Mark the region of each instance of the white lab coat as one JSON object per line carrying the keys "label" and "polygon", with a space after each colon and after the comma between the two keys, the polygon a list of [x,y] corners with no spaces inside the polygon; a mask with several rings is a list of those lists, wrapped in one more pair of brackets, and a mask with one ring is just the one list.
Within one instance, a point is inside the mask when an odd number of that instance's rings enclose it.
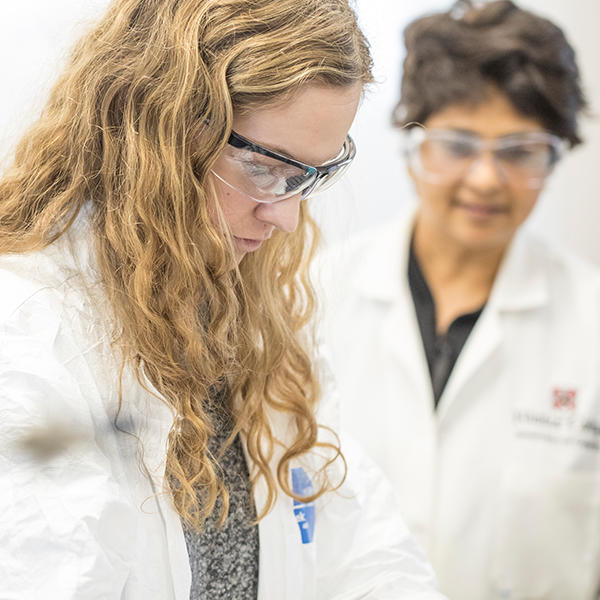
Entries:
{"label": "white lab coat", "polygon": [[[140,437],[143,453],[134,436],[121,433],[113,426],[118,396],[118,359],[111,348],[111,332],[106,320],[85,218],[81,218],[67,235],[42,252],[0,257],[0,556],[0,600],[189,600],[191,578],[187,550],[180,521],[167,495],[161,493],[169,428],[174,420],[170,410],[125,371],[120,426]],[[348,442],[349,474],[340,494],[328,494],[316,503],[316,523],[313,543],[302,543],[302,516],[290,498],[281,493],[274,509],[260,523],[259,600],[349,599],[358,598],[439,600],[432,570],[407,533],[393,505],[393,497],[377,470]],[[284,441],[291,422],[284,416],[273,414],[274,427]],[[262,507],[266,491],[259,486],[254,500]],[[310,474],[311,458],[302,465]]]}
{"label": "white lab coat", "polygon": [[430,379],[407,277],[408,251],[413,219],[412,211],[382,228],[361,235],[329,252],[319,274],[328,301],[324,328],[341,397],[342,427],[349,430],[392,479],[406,522],[432,561],[442,592],[457,600],[590,600],[600,597],[600,280],[598,270],[558,251],[527,233],[519,233],[507,253],[486,306],[459,357],[435,412]]}

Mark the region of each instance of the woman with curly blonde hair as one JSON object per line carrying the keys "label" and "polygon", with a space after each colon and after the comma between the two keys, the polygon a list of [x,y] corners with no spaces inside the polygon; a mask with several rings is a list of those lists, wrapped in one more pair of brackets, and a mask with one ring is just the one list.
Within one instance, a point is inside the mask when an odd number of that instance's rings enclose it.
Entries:
{"label": "woman with curly blonde hair", "polygon": [[319,236],[303,199],[341,174],[354,158],[355,146],[348,134],[364,86],[371,81],[371,57],[346,0],[114,0],[103,19],[76,47],[43,112],[16,150],[15,161],[0,180],[0,317],[2,341],[0,352],[0,452],[4,493],[0,505],[0,595],[4,598],[277,598],[435,597],[431,573],[396,518],[384,484],[363,458],[357,465],[336,437],[334,413],[310,326],[315,300],[306,270]]}

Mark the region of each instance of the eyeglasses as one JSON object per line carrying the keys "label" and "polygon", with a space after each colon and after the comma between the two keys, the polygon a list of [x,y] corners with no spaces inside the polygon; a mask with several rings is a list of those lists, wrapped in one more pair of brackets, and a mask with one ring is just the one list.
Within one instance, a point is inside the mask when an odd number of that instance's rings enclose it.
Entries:
{"label": "eyeglasses", "polygon": [[320,166],[312,166],[290,158],[284,155],[261,146],[232,131],[225,149],[213,167],[212,172],[217,178],[230,187],[246,195],[257,202],[272,203],[300,194],[303,199],[316,192],[327,188],[340,178],[354,159],[356,152],[355,144],[350,136],[347,137],[340,152],[336,158]]}
{"label": "eyeglasses", "polygon": [[540,188],[566,149],[566,142],[556,136],[546,132],[527,132],[510,135],[490,140],[485,140],[475,134],[448,129],[430,129],[414,127],[407,131],[405,149],[409,164],[417,176],[432,183],[444,184],[458,181],[464,177],[477,159],[485,152],[491,152],[498,171],[504,180],[512,185],[533,189]]}

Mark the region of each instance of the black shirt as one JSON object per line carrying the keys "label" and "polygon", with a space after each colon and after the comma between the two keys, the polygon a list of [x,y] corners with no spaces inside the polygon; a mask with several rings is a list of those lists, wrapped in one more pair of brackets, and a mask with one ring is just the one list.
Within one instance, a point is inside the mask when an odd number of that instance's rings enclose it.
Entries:
{"label": "black shirt", "polygon": [[450,325],[447,331],[443,334],[438,335],[436,331],[436,317],[435,302],[424,276],[415,253],[413,243],[411,242],[409,257],[408,274],[409,284],[416,312],[417,318],[431,378],[434,402],[436,408],[453,368],[464,345],[477,320],[483,311],[483,307],[476,311],[459,316]]}

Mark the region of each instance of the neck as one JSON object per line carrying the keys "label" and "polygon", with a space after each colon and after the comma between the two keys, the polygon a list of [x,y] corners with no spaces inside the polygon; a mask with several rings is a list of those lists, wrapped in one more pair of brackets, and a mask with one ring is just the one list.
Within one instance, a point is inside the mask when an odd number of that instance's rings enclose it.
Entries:
{"label": "neck", "polygon": [[463,246],[456,240],[444,235],[417,218],[414,230],[414,250],[435,301],[439,327],[443,330],[448,323],[458,315],[478,309],[488,300],[494,281],[507,246],[488,248],[471,248]]}

